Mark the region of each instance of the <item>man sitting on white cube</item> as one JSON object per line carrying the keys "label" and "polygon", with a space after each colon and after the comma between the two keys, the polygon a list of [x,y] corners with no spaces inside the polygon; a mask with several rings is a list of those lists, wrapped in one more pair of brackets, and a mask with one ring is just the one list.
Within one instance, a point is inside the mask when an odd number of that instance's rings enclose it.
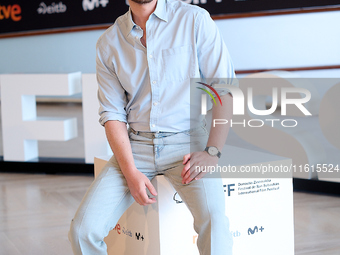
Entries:
{"label": "man sitting on white cube", "polygon": [[[212,128],[208,135],[199,107],[197,111],[191,111],[192,102],[200,105],[202,93],[206,92],[211,95],[207,87],[213,92],[217,102],[213,105],[212,112],[214,118],[231,119],[232,97],[227,89],[216,90],[210,85],[223,83],[231,85],[236,83],[234,71],[228,51],[216,26],[208,12],[198,7],[175,0],[129,0],[130,8],[126,14],[120,17],[116,21],[99,39],[97,45],[97,78],[99,87],[98,94],[100,105],[100,123],[105,127],[106,135],[114,155],[89,188],[78,209],[71,225],[69,236],[74,254],[107,254],[107,246],[103,240],[114,227],[121,216],[134,201],[143,206],[155,203],[158,196],[150,180],[161,173],[169,180],[191,212],[194,219],[194,228],[198,235],[197,245],[201,255],[228,255],[232,253],[232,239],[225,211],[223,184],[221,178],[201,178],[206,174],[195,170],[203,167],[217,164],[229,130],[229,125],[220,125]],[[201,77],[206,78],[206,84],[191,84],[191,79]],[[195,102],[191,96],[192,88],[199,92]],[[146,195],[148,190],[152,196]]]}

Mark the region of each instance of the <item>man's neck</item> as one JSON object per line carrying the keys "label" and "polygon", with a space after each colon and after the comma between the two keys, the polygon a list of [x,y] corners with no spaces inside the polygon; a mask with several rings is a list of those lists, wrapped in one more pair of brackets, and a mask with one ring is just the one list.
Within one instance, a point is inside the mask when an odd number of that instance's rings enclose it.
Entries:
{"label": "man's neck", "polygon": [[149,16],[153,13],[155,9],[157,4],[157,0],[154,0],[149,3],[141,4],[137,3],[133,1],[129,0],[130,8],[131,8],[133,21],[144,30],[146,26],[146,23],[149,18]]}

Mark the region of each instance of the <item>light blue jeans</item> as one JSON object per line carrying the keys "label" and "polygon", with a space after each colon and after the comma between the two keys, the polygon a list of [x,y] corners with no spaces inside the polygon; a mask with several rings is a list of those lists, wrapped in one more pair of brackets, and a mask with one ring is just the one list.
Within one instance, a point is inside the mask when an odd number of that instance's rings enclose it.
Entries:
{"label": "light blue jeans", "polygon": [[[184,185],[181,176],[183,156],[193,150],[204,150],[208,134],[204,127],[178,133],[174,135],[164,137],[163,133],[156,133],[154,138],[141,136],[129,131],[129,135],[136,168],[143,173],[151,180],[157,175],[162,174],[169,180],[191,212],[194,218],[194,229],[198,234],[197,245],[201,255],[232,255],[232,237],[229,230],[229,222],[225,214],[225,201],[222,180],[218,178],[203,178]],[[73,251],[75,255],[98,255],[107,254],[107,246],[103,240],[114,227],[121,216],[134,201],[130,193],[125,179],[114,156],[113,156],[96,179],[92,183],[84,197],[72,221],[69,236]]]}

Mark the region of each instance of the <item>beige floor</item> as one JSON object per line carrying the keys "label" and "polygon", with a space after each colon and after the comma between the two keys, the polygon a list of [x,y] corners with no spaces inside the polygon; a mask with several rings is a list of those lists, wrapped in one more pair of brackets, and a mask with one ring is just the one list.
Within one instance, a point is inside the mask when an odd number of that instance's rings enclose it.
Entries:
{"label": "beige floor", "polygon": [[[93,178],[88,176],[63,176],[16,174],[8,174],[0,173],[0,255],[7,255],[68,255],[72,254],[67,235],[69,224],[86,190]],[[336,197],[294,192],[295,234],[295,254],[312,255],[340,255],[340,197]]]}

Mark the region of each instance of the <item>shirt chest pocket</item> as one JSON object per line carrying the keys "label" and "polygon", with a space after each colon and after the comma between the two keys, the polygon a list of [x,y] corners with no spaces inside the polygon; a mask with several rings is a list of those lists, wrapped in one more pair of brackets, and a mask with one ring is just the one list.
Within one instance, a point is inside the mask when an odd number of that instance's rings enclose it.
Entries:
{"label": "shirt chest pocket", "polygon": [[195,71],[195,57],[193,53],[192,45],[183,45],[185,46],[176,47],[162,50],[162,56],[163,64],[165,79],[168,81],[182,81],[189,78],[194,77]]}

